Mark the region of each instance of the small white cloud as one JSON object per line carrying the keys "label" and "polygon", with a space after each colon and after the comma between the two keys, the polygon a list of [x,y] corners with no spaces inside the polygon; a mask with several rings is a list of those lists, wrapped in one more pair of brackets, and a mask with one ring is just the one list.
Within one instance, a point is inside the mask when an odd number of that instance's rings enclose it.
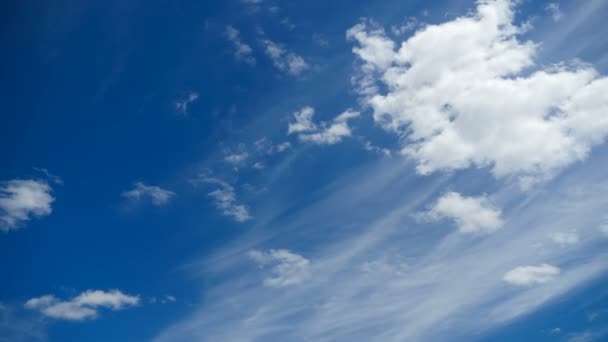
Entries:
{"label": "small white cloud", "polygon": [[265,168],[265,165],[261,162],[256,162],[255,164],[254,162],[253,168],[259,170],[261,170]]}
{"label": "small white cloud", "polygon": [[391,152],[389,149],[380,147],[372,144],[370,141],[363,141],[363,146],[366,151],[373,152],[385,155],[385,156],[389,157],[391,156]]}
{"label": "small white cloud", "polygon": [[577,233],[575,232],[555,232],[550,235],[550,239],[555,243],[563,247],[564,246],[573,245],[578,243],[579,241],[579,237]]}
{"label": "small white cloud", "polygon": [[323,35],[319,33],[313,33],[312,38],[313,43],[321,47],[325,47],[329,46],[329,40]]}
{"label": "small white cloud", "polygon": [[188,112],[188,106],[199,99],[199,94],[196,92],[192,91],[188,93],[187,97],[183,99],[176,102],[175,106],[178,111],[183,114],[187,114]]}
{"label": "small white cloud", "polygon": [[600,232],[603,233],[607,238],[608,236],[608,223],[606,223],[599,227]]}
{"label": "small white cloud", "polygon": [[52,318],[65,320],[80,321],[98,317],[100,308],[107,308],[113,310],[121,310],[138,304],[140,300],[139,296],[135,296],[127,295],[118,290],[105,291],[99,290],[88,290],[69,300],[65,301],[60,300],[52,295],[46,295],[41,297],[29,299],[24,305],[26,308],[40,311],[44,315]]}
{"label": "small white cloud", "polygon": [[312,118],[314,114],[314,109],[310,107],[305,107],[293,114],[295,121],[288,124],[288,135],[294,133],[298,133],[298,137],[300,141],[323,145],[331,145],[341,142],[343,138],[351,136],[351,129],[348,124],[348,120],[358,117],[360,113],[349,109],[336,117],[329,123],[323,122],[318,125],[313,122]]}
{"label": "small white cloud", "polygon": [[170,302],[175,302],[176,300],[176,298],[174,296],[170,295],[166,295],[164,299],[164,301],[165,303]]}
{"label": "small white cloud", "polygon": [[392,25],[391,30],[394,35],[402,35],[406,33],[415,29],[418,25],[418,20],[414,17],[410,17],[405,20],[401,25],[397,26],[393,26]]}
{"label": "small white cloud", "polygon": [[525,286],[546,283],[555,279],[560,273],[560,268],[547,264],[543,264],[539,266],[520,266],[511,270],[504,275],[503,280],[511,284],[519,286]]}
{"label": "small white cloud", "polygon": [[314,114],[314,108],[307,106],[308,107],[303,107],[300,111],[293,113],[294,118],[296,122],[288,123],[288,134],[312,131],[317,129],[316,125],[312,122],[312,118]]}
{"label": "small white cloud", "polygon": [[255,145],[258,152],[262,154],[270,155],[283,152],[291,147],[291,143],[287,142],[280,143],[278,144],[274,144],[265,137],[255,141]]}
{"label": "small white cloud", "polygon": [[246,161],[249,156],[247,152],[238,152],[240,153],[235,153],[225,156],[224,160],[229,163],[235,165],[239,165]]}
{"label": "small white cloud", "polygon": [[132,201],[139,201],[143,199],[150,199],[154,205],[161,206],[166,205],[175,195],[175,193],[169,190],[163,189],[157,186],[151,186],[147,185],[142,182],[136,182],[133,189],[123,192],[122,196]]}
{"label": "small white cloud", "polygon": [[274,66],[279,70],[287,73],[293,76],[299,76],[301,73],[310,68],[307,62],[300,56],[290,51],[286,50],[283,46],[268,39],[264,39],[261,41],[264,46],[266,55],[270,58]]}
{"label": "small white cloud", "polygon": [[276,250],[272,249],[265,252],[255,250],[249,251],[249,257],[252,259],[261,267],[271,266],[271,276],[264,279],[264,285],[270,287],[284,287],[299,284],[307,280],[310,276],[310,261],[302,256],[285,249],[280,249]]}
{"label": "small white cloud", "polygon": [[253,52],[252,48],[247,44],[242,41],[240,37],[240,32],[232,26],[227,26],[225,31],[225,35],[228,40],[232,43],[235,51],[234,56],[237,61],[241,61],[247,64],[251,65],[255,65],[256,61],[252,54]]}
{"label": "small white cloud", "polygon": [[34,167],[33,169],[44,174],[46,177],[46,178],[50,180],[54,183],[59,185],[63,185],[63,180],[58,176],[51,173],[48,169],[44,168]]}
{"label": "small white cloud", "polygon": [[550,3],[545,6],[545,11],[547,11],[550,15],[551,13],[552,19],[556,22],[557,22],[561,20],[563,16],[563,14],[560,9],[559,4],[555,3]]}
{"label": "small white cloud", "polygon": [[222,215],[233,218],[236,222],[244,222],[252,219],[248,209],[245,205],[238,204],[234,187],[223,181],[216,178],[213,178],[204,176],[199,180],[205,183],[214,184],[219,186],[219,188],[207,194],[212,198],[217,209],[221,211]]}
{"label": "small white cloud", "polygon": [[51,214],[52,210],[51,205],[55,199],[51,194],[52,189],[47,183],[36,180],[21,180],[18,179],[9,181],[0,184],[0,231],[6,232],[17,229],[25,222],[29,220],[33,217],[41,217]]}
{"label": "small white cloud", "polygon": [[445,218],[453,220],[461,233],[470,233],[474,234],[481,233],[491,233],[501,228],[503,224],[501,217],[501,211],[495,208],[491,205],[486,197],[464,197],[455,192],[449,192],[442,196],[428,212],[423,214],[422,218],[433,220],[437,220]]}

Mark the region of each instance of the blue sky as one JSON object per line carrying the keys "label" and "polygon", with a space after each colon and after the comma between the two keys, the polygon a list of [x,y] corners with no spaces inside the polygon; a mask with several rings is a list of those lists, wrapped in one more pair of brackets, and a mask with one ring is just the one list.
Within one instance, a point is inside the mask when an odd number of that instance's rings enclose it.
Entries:
{"label": "blue sky", "polygon": [[2,89],[0,198],[0,341],[507,341],[602,341],[608,338],[608,178],[608,98],[608,26],[608,1],[461,0],[457,1],[330,1],[242,0],[220,1],[62,1],[44,3],[8,2],[3,13]]}

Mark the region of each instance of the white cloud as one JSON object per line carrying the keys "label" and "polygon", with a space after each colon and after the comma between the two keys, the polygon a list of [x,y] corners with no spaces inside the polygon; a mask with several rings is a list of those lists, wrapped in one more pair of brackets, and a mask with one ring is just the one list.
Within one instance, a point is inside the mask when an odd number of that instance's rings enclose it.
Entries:
{"label": "white cloud", "polygon": [[488,167],[497,178],[517,175],[522,185],[529,185],[551,177],[559,170],[586,157],[593,146],[603,142],[608,131],[608,97],[608,78],[600,77],[594,67],[578,62],[564,63],[541,69],[533,61],[540,45],[529,41],[523,42],[517,38],[528,28],[513,24],[515,1],[503,0],[479,0],[476,13],[437,25],[428,25],[406,40],[395,50],[396,42],[386,36],[384,31],[365,21],[348,30],[347,37],[358,44],[353,50],[362,62],[355,81],[364,102],[373,108],[375,121],[385,129],[404,137],[403,154],[417,162],[417,171],[422,174],[443,170],[465,169],[471,166]]}
{"label": "white cloud", "polygon": [[209,193],[208,196],[212,198],[217,209],[221,211],[222,215],[233,218],[236,222],[244,222],[252,219],[248,208],[244,205],[237,203],[236,194],[233,186],[219,179],[203,176],[201,181],[206,183],[218,185],[220,187]]}
{"label": "white cloud", "polygon": [[314,109],[310,107],[305,107],[293,114],[295,121],[288,124],[288,135],[294,133],[298,133],[298,137],[300,141],[323,145],[331,145],[341,142],[343,138],[351,136],[351,129],[348,124],[348,120],[358,117],[361,113],[350,110],[345,111],[333,119],[330,123],[326,122],[322,122],[318,125],[313,122],[312,118],[314,114]]}
{"label": "white cloud", "polygon": [[500,210],[493,207],[485,197],[464,197],[455,192],[448,192],[440,198],[428,212],[423,214],[422,217],[433,220],[438,220],[443,218],[447,218],[453,220],[461,233],[491,233],[501,228],[503,224]]}
{"label": "white cloud", "polygon": [[559,4],[555,3],[550,3],[545,6],[545,11],[547,11],[550,15],[551,13],[552,19],[556,22],[557,22],[561,20],[563,16],[563,14],[560,9]]}
{"label": "white cloud", "polygon": [[154,205],[161,206],[166,205],[175,195],[175,193],[169,190],[163,189],[157,186],[153,186],[147,185],[142,182],[136,182],[133,189],[123,192],[122,196],[132,201],[139,201],[146,198],[151,200]]}
{"label": "white cloud", "polygon": [[560,268],[547,264],[543,264],[539,266],[519,266],[511,270],[504,275],[503,280],[511,284],[519,286],[525,286],[546,283],[555,279],[560,273]]}
{"label": "white cloud", "polygon": [[51,214],[52,210],[51,205],[55,199],[51,194],[52,189],[47,183],[36,180],[25,180],[15,179],[0,184],[0,231],[6,232],[17,229],[25,222],[29,220],[33,217],[41,217]]}
{"label": "white cloud", "polygon": [[392,25],[391,30],[394,35],[402,35],[406,33],[415,29],[418,25],[418,20],[414,17],[408,17],[402,24],[398,26],[393,26]]}
{"label": "white cloud", "polygon": [[274,66],[279,70],[287,73],[293,76],[299,76],[303,72],[309,69],[310,67],[306,61],[300,56],[290,51],[286,50],[283,46],[268,39],[263,39],[262,42],[265,48],[265,53],[271,60]]}
{"label": "white cloud", "polygon": [[188,93],[187,97],[183,99],[176,102],[175,105],[176,109],[183,114],[187,114],[188,112],[188,106],[199,99],[199,94],[196,92],[192,91]]}
{"label": "white cloud", "polygon": [[312,123],[312,118],[314,114],[314,108],[307,106],[298,111],[293,114],[295,120],[296,121],[288,124],[288,134],[303,132],[311,131],[317,129],[316,124]]}
{"label": "white cloud", "polygon": [[233,153],[225,156],[224,159],[227,162],[234,165],[239,165],[246,161],[249,156],[247,152],[241,152],[237,153]]}
{"label": "white cloud", "polygon": [[271,266],[271,270],[272,276],[268,277],[264,279],[264,285],[270,287],[285,287],[299,284],[307,280],[310,276],[310,261],[302,256],[285,249],[280,249],[276,250],[272,249],[265,252],[256,250],[250,251],[249,255],[260,267]]}
{"label": "white cloud", "polygon": [[608,223],[604,224],[599,228],[600,232],[601,232],[606,236],[608,237]]}
{"label": "white cloud", "polygon": [[565,246],[577,244],[579,241],[579,237],[577,233],[575,232],[555,232],[550,235],[550,239],[555,243],[561,246]]}
{"label": "white cloud", "polygon": [[241,41],[240,34],[238,30],[231,26],[227,26],[225,32],[227,39],[232,43],[235,50],[234,55],[235,59],[243,62],[250,65],[255,65],[256,61],[252,54],[253,52],[252,48],[247,44]]}
{"label": "white cloud", "polygon": [[273,144],[271,141],[264,137],[264,138],[259,139],[254,143],[258,152],[262,154],[270,155],[283,152],[290,148],[291,148],[291,142],[285,142],[277,144]]}
{"label": "white cloud", "polygon": [[60,300],[52,295],[46,295],[41,297],[29,299],[24,305],[26,308],[40,311],[44,315],[53,318],[66,320],[79,321],[97,318],[100,308],[107,308],[113,310],[121,310],[138,304],[140,300],[139,296],[126,295],[119,290],[104,291],[100,290],[88,290],[71,299],[64,301]]}

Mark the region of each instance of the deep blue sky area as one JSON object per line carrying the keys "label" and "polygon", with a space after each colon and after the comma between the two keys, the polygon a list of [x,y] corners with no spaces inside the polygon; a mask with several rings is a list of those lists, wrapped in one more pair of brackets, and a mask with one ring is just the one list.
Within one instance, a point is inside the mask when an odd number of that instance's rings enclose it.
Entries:
{"label": "deep blue sky area", "polygon": [[602,341],[608,340],[608,178],[608,76],[608,0],[307,1],[263,0],[189,1],[58,1],[5,1],[0,12],[0,261],[0,342],[287,341]]}

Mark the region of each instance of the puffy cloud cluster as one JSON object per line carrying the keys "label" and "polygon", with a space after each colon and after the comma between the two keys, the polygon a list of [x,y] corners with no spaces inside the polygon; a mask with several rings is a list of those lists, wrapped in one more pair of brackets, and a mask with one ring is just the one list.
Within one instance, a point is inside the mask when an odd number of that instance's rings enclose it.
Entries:
{"label": "puffy cloud cluster", "polygon": [[514,7],[517,2],[509,0],[479,0],[476,13],[440,24],[425,26],[400,44],[387,37],[382,29],[366,20],[348,30],[347,37],[357,43],[353,50],[361,61],[361,67],[354,79],[364,102],[374,110],[374,120],[387,130],[398,134],[404,138],[403,154],[417,162],[417,172],[426,174],[439,170],[463,169],[471,166],[488,167],[497,178],[517,175],[523,186],[549,178],[559,170],[586,157],[593,146],[603,142],[608,132],[608,78],[600,76],[593,67],[576,61],[540,68],[533,61],[539,45],[518,39],[527,27],[514,25]]}
{"label": "puffy cloud cluster", "polygon": [[502,227],[503,223],[500,210],[493,207],[485,197],[464,197],[458,193],[454,192],[449,192],[439,198],[432,208],[421,217],[432,220],[437,220],[445,218],[453,220],[461,233],[475,234],[480,233],[490,233],[495,231]]}
{"label": "puffy cloud cluster", "polygon": [[264,279],[264,285],[270,287],[284,287],[299,284],[307,280],[310,276],[310,261],[302,256],[285,249],[280,249],[276,250],[272,249],[265,252],[254,250],[249,252],[250,258],[256,262],[261,267],[272,266],[272,275]]}
{"label": "puffy cloud cluster", "polygon": [[349,109],[336,117],[330,122],[322,122],[318,125],[313,122],[313,116],[315,112],[313,108],[308,106],[293,114],[294,120],[288,126],[288,134],[297,133],[300,141],[323,145],[332,145],[341,142],[343,138],[351,136],[352,132],[347,120],[358,117],[360,113]]}
{"label": "puffy cloud cluster", "polygon": [[51,188],[46,182],[35,180],[24,180],[16,179],[0,184],[0,230],[5,232],[17,229],[25,222],[29,220],[33,217],[39,217],[48,215],[53,211],[51,206],[55,199],[51,194]]}
{"label": "puffy cloud cluster", "polygon": [[66,320],[79,321],[96,318],[100,308],[107,308],[113,310],[121,310],[138,304],[140,300],[139,296],[133,296],[125,294],[118,290],[105,291],[99,290],[88,290],[69,300],[60,300],[53,295],[46,295],[41,297],[29,299],[25,304],[26,308],[40,311],[44,315],[53,318]]}

